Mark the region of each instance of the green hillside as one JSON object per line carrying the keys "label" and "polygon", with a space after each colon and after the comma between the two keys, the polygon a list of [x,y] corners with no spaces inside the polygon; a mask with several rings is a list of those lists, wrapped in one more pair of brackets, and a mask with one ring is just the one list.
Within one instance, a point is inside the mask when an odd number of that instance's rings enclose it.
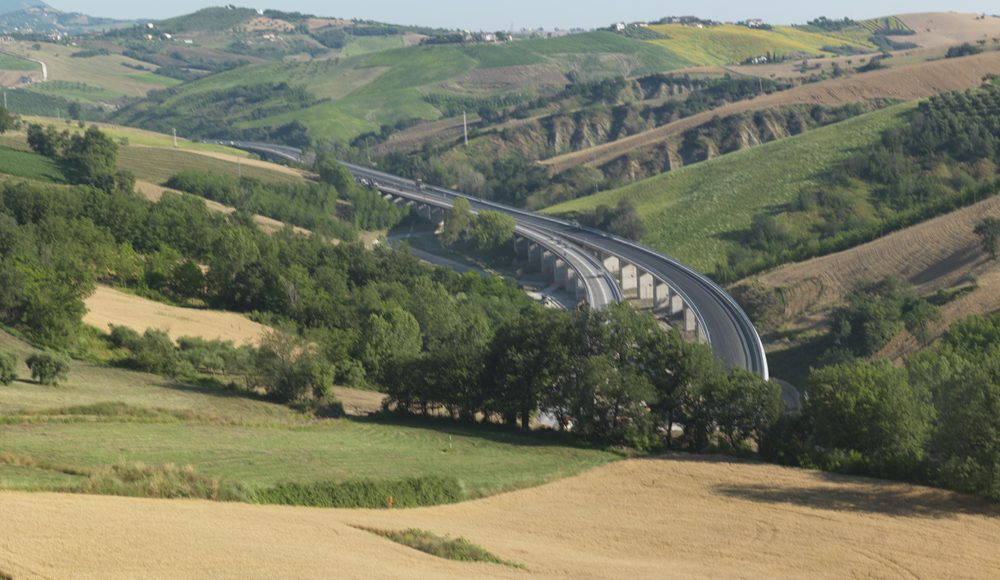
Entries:
{"label": "green hillside", "polygon": [[622,187],[548,208],[547,213],[561,214],[593,211],[599,204],[613,206],[624,199],[635,206],[645,225],[644,243],[678,258],[703,271],[710,271],[725,263],[728,251],[741,245],[736,235],[749,228],[753,215],[794,201],[799,193],[823,184],[828,170],[848,158],[856,151],[878,141],[884,129],[902,124],[903,115],[915,105],[903,104],[855,118],[794,137],[733,153]]}
{"label": "green hillside", "polygon": [[795,53],[818,55],[830,54],[829,47],[847,46],[874,50],[874,46],[867,41],[865,34],[814,32],[786,26],[776,26],[771,30],[753,29],[737,25],[712,26],[701,28],[677,24],[654,26],[650,28],[668,38],[648,41],[670,51],[679,57],[701,65],[722,65],[738,63],[750,58],[771,53],[779,56]]}
{"label": "green hillside", "polygon": [[[129,463],[190,465],[204,475],[256,488],[286,481],[303,482],[368,478],[379,480],[446,474],[457,477],[470,497],[541,483],[615,460],[614,453],[568,446],[523,434],[493,432],[458,424],[437,425],[427,422],[397,423],[352,419],[312,421],[285,406],[184,384],[158,376],[101,367],[77,361],[73,363],[68,382],[55,388],[20,380],[0,389],[0,438],[5,442],[0,458],[0,489],[59,490],[81,482],[87,473],[114,464]],[[0,331],[0,349],[17,353],[22,359],[34,349]],[[30,374],[22,364],[19,375]]]}
{"label": "green hillside", "polygon": [[[164,131],[173,126],[187,126],[194,130],[224,132],[229,124],[245,129],[280,126],[297,121],[307,125],[312,139],[349,139],[364,132],[377,131],[384,125],[441,118],[443,113],[424,98],[429,94],[453,95],[469,99],[470,108],[477,108],[477,100],[503,94],[531,95],[560,88],[566,81],[562,74],[573,72],[583,79],[642,74],[675,69],[694,64],[656,46],[608,32],[594,32],[553,39],[526,40],[502,45],[443,45],[410,47],[365,54],[348,58],[257,64],[221,73],[187,84],[168,94],[126,109],[117,117],[122,122]],[[203,111],[206,100],[218,102],[235,97],[240,88],[264,83],[284,83],[307,94],[293,105],[280,98],[259,102],[254,109],[233,106],[222,112],[228,116],[220,117],[217,111]],[[517,80],[508,81],[505,67],[519,67]],[[463,78],[473,73],[479,78],[472,83]]]}
{"label": "green hillside", "polygon": [[209,7],[190,14],[180,16],[157,22],[158,27],[166,31],[179,32],[201,31],[208,30],[221,31],[232,28],[258,15],[255,9],[245,8]]}

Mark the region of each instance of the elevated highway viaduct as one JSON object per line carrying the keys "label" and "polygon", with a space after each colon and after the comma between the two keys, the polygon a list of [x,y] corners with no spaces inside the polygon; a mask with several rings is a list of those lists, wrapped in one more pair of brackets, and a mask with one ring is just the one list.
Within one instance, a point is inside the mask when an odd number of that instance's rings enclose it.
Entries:
{"label": "elevated highway viaduct", "polygon": [[[451,206],[458,197],[466,197],[474,211],[493,210],[511,215],[517,222],[517,251],[557,279],[562,275],[568,287],[594,307],[600,308],[611,302],[630,299],[664,316],[674,316],[691,336],[710,344],[715,354],[730,367],[742,368],[769,380],[768,364],[761,340],[749,317],[726,291],[705,276],[675,259],[631,241],[563,220],[487,201],[449,189],[421,184],[414,181],[349,163],[343,163],[356,178],[365,181],[400,203],[409,203],[432,219],[443,219],[443,210]],[[301,151],[290,147],[244,142],[224,142],[229,145],[280,158],[301,162],[305,161]]]}

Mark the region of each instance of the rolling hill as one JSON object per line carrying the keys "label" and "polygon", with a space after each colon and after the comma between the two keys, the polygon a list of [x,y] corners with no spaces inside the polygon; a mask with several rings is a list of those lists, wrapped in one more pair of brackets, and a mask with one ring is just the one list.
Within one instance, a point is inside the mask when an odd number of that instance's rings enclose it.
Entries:
{"label": "rolling hill", "polygon": [[741,245],[737,233],[748,228],[753,215],[766,209],[790,203],[802,190],[824,184],[826,173],[833,165],[847,159],[855,150],[880,139],[882,130],[903,123],[903,114],[913,106],[905,103],[787,139],[736,152],[625,186],[547,208],[545,213],[558,214],[591,211],[599,205],[615,206],[622,200],[634,205],[646,227],[642,242],[675,257],[703,271],[711,271],[724,262],[730,249]]}
{"label": "rolling hill", "polygon": [[[938,337],[955,322],[973,315],[987,315],[1000,310],[1000,265],[985,254],[973,229],[985,217],[1000,217],[1000,198],[991,198],[845,251],[784,266],[762,274],[758,279],[768,287],[780,290],[785,305],[783,329],[787,332],[812,331],[826,322],[833,308],[842,304],[846,295],[857,283],[894,276],[907,280],[921,296],[929,296],[938,293],[955,296],[941,307],[941,317],[930,330],[931,339]],[[886,356],[898,360],[924,346],[905,331],[883,351]]]}
{"label": "rolling hill", "polygon": [[750,58],[771,54],[780,57],[795,55],[804,56],[832,55],[831,48],[846,46],[858,51],[874,51],[876,47],[867,40],[867,34],[862,33],[850,34],[807,31],[788,26],[776,26],[770,30],[752,29],[745,26],[727,24],[716,26],[697,27],[678,24],[653,25],[649,28],[667,38],[650,41],[697,65],[726,65],[739,63]]}
{"label": "rolling hill", "polygon": [[[556,90],[566,84],[565,74],[574,72],[584,78],[600,78],[622,73],[641,74],[685,66],[689,63],[655,46],[607,32],[595,32],[554,39],[518,41],[507,45],[449,45],[402,48],[341,59],[320,60],[298,63],[263,63],[222,73],[185,85],[174,93],[126,108],[116,117],[121,122],[162,130],[170,124],[203,122],[201,130],[224,131],[208,123],[233,123],[242,128],[277,126],[299,121],[310,128],[311,139],[345,139],[395,123],[440,119],[444,113],[426,96],[439,95],[465,102],[472,111],[491,98],[512,93],[533,94]],[[274,114],[264,116],[232,114],[227,118],[199,119],[198,105],[208,98],[223,100],[241,88],[263,80],[303,90],[308,96],[285,110],[273,105]]]}
{"label": "rolling hill", "polygon": [[[992,578],[1000,563],[994,540],[1000,532],[997,509],[956,494],[907,485],[709,457],[670,456],[617,462],[559,482],[459,505],[405,510],[326,510],[199,502],[4,492],[0,494],[8,549],[0,557],[0,571],[18,577],[90,574],[104,577],[261,576],[327,577],[335,569],[339,577],[476,578],[662,578],[664,573],[687,578],[765,578],[786,577],[841,578],[848,576],[929,578],[953,575],[957,569],[967,578]],[[447,561],[388,541],[364,529],[424,529],[443,536],[466,538],[524,569],[492,564]]]}

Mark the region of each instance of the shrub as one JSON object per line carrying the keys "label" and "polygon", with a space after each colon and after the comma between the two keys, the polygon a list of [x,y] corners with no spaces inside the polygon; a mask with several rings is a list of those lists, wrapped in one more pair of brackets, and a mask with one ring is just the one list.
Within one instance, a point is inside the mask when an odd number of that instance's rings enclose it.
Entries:
{"label": "shrub", "polygon": [[192,498],[222,501],[249,501],[249,492],[240,486],[196,473],[192,466],[181,467],[171,464],[160,466],[149,466],[142,463],[121,463],[97,469],[84,480],[71,487],[68,491],[80,493],[137,497],[176,498]]}
{"label": "shrub", "polygon": [[17,377],[17,356],[13,353],[2,350],[0,350],[0,385],[8,385],[14,382]]}
{"label": "shrub", "polygon": [[462,537],[455,539],[439,536],[428,531],[413,528],[402,531],[393,531],[361,528],[395,542],[409,547],[441,558],[458,561],[467,561],[486,562],[506,565],[518,568],[523,568],[518,564],[503,560],[481,547]]}
{"label": "shrub", "polygon": [[31,372],[32,379],[44,385],[55,385],[66,379],[70,366],[68,361],[62,356],[54,353],[46,352],[41,353],[36,353],[29,356],[26,362]]}
{"label": "shrub", "polygon": [[336,508],[388,508],[389,497],[392,497],[392,506],[404,508],[454,503],[463,500],[464,494],[458,481],[449,477],[426,476],[393,481],[357,480],[341,482],[326,481],[307,483],[286,482],[257,492],[255,498],[258,503]]}

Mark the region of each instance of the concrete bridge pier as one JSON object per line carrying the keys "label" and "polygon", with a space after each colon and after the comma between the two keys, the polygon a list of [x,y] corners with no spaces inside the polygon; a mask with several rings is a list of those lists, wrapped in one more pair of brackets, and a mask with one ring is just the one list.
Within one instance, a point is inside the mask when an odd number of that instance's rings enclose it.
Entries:
{"label": "concrete bridge pier", "polygon": [[569,266],[564,260],[556,258],[555,262],[554,275],[554,281],[560,286],[566,288],[568,287],[567,282],[571,268]]}
{"label": "concrete bridge pier", "polygon": [[576,300],[585,300],[587,297],[587,293],[586,284],[583,278],[579,277],[576,277]]}
{"label": "concrete bridge pier", "polygon": [[568,292],[578,293],[578,287],[582,281],[575,270],[570,267],[565,267],[565,276],[563,286]]}
{"label": "concrete bridge pier", "polygon": [[627,298],[633,298],[637,296],[638,292],[638,270],[636,266],[627,263],[622,265],[620,273],[620,285],[623,295]]}
{"label": "concrete bridge pier", "polygon": [[697,319],[693,310],[689,308],[684,308],[683,312],[684,330],[687,332],[696,332],[698,329]]}
{"label": "concrete bridge pier", "polygon": [[621,270],[621,263],[618,257],[614,256],[605,256],[601,258],[602,264],[607,271],[612,275],[616,277],[620,274]]}
{"label": "concrete bridge pier", "polygon": [[669,315],[677,315],[683,312],[685,306],[683,300],[680,295],[672,293],[669,304]]}
{"label": "concrete bridge pier", "polygon": [[652,303],[654,299],[654,290],[655,280],[651,274],[644,272],[640,272],[638,279],[638,297],[640,301]]}
{"label": "concrete bridge pier", "polygon": [[554,279],[557,257],[551,250],[543,249],[542,254],[542,273],[551,280]]}
{"label": "concrete bridge pier", "polygon": [[418,215],[422,218],[431,222],[433,213],[432,206],[425,204],[419,206],[417,210]]}
{"label": "concrete bridge pier", "polygon": [[544,248],[537,244],[531,243],[528,250],[529,258],[528,257],[529,268],[533,271],[542,271],[543,254]]}
{"label": "concrete bridge pier", "polygon": [[667,284],[657,283],[654,289],[654,298],[653,309],[656,311],[661,311],[669,309],[669,305],[671,294],[671,289]]}
{"label": "concrete bridge pier", "polygon": [[529,252],[531,245],[530,241],[520,237],[514,237],[513,240],[514,250],[516,255],[519,260],[525,261],[529,261]]}
{"label": "concrete bridge pier", "polygon": [[431,213],[430,220],[436,224],[441,224],[444,220],[446,215],[446,211],[442,208],[435,206],[431,206]]}

